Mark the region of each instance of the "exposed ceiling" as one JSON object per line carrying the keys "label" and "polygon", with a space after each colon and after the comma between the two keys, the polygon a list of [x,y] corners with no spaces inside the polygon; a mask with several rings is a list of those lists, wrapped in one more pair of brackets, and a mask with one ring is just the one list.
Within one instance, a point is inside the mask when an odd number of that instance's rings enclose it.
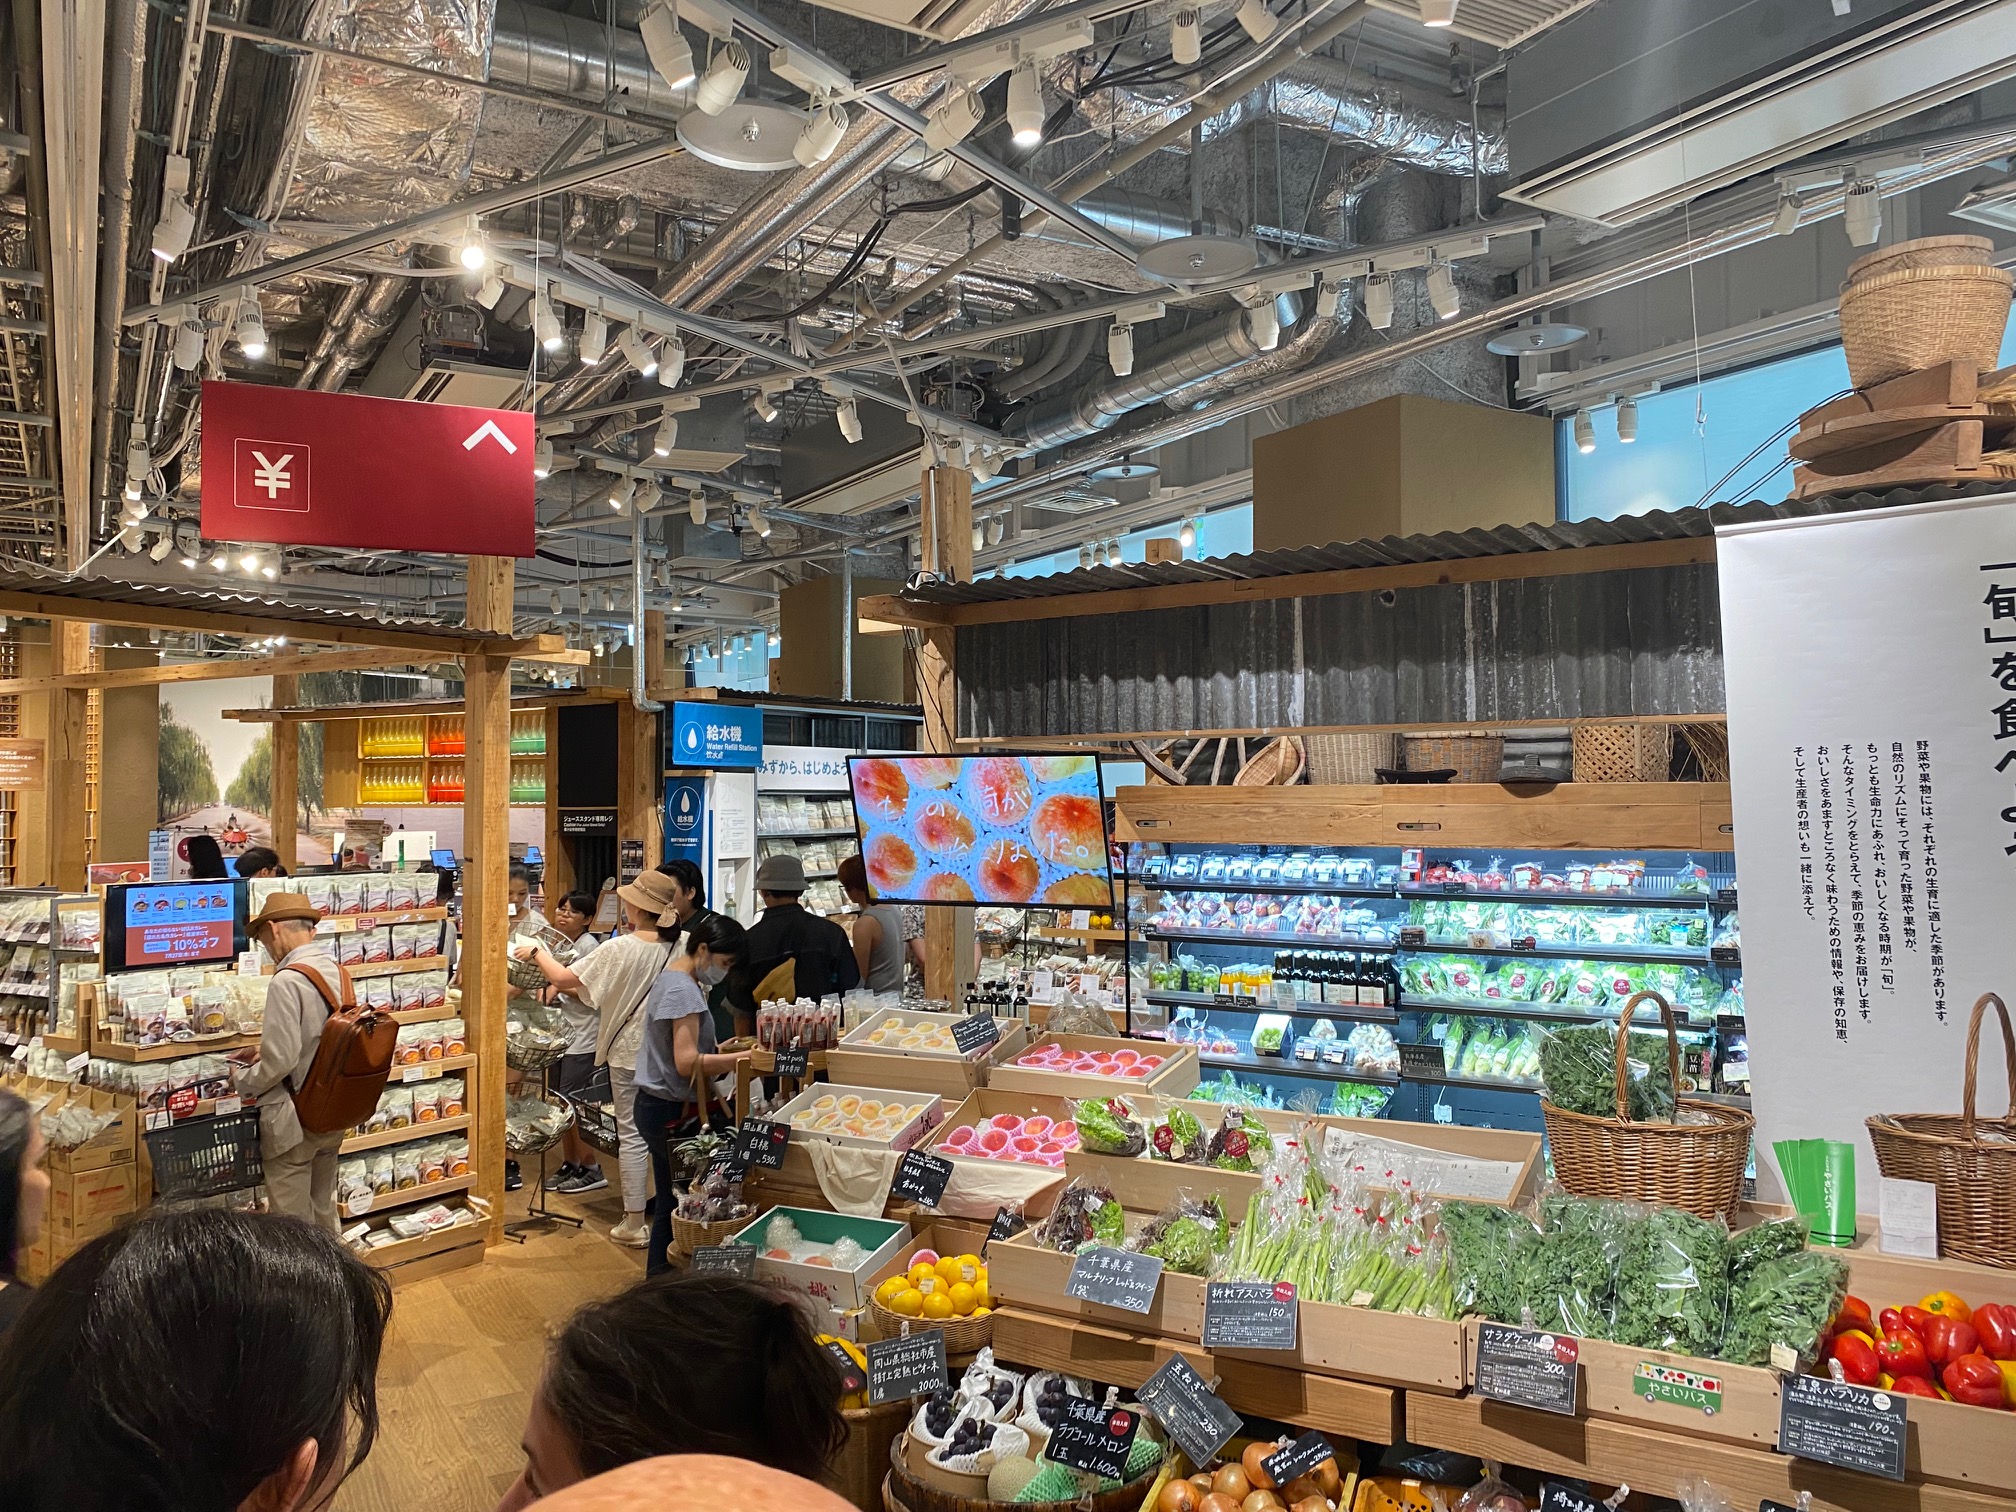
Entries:
{"label": "exposed ceiling", "polygon": [[[321,0],[275,0],[190,12],[132,0],[17,10],[4,52],[15,84],[0,126],[0,558],[143,583],[187,585],[242,557],[199,537],[203,377],[535,411],[541,436],[540,553],[518,571],[518,625],[612,638],[641,611],[636,586],[691,639],[770,625],[784,586],[840,567],[909,570],[920,468],[932,458],[973,468],[984,561],[992,564],[1238,499],[1246,465],[1178,468],[1174,444],[1226,426],[1286,424],[1400,387],[1509,405],[1602,386],[1576,358],[1504,360],[1483,350],[1491,333],[1757,246],[1783,230],[1782,201],[1796,195],[1798,237],[1841,239],[1840,207],[1858,182],[1900,197],[1963,175],[1992,182],[2015,146],[2016,0],[1859,1],[1846,18],[1803,0],[1663,0],[1657,8],[1574,0],[1460,0],[1446,28],[1435,0],[1070,0],[681,0]],[[261,557],[294,605],[459,620],[462,564],[414,555],[293,548]],[[1932,58],[1965,38],[1965,77],[1836,98],[1864,59]],[[779,170],[732,167],[738,155],[774,163],[836,101],[832,136]],[[659,67],[676,36],[709,80],[672,87]],[[1689,150],[1735,131],[1743,143],[1697,171]],[[723,55],[751,60],[739,97],[719,86]],[[1110,472],[1170,447],[1159,480]],[[1695,54],[1729,29],[1751,53]],[[1747,361],[1772,344],[1745,324]]]}

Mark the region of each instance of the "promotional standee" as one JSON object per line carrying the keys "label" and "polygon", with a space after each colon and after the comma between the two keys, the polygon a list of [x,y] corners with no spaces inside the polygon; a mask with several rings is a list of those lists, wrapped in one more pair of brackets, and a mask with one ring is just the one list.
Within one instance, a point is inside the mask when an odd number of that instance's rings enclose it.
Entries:
{"label": "promotional standee", "polygon": [[665,783],[662,802],[665,857],[692,859],[707,879],[710,904],[748,923],[754,916],[752,885],[756,850],[756,772],[763,758],[762,715],[760,708],[683,700],[669,705],[664,717]]}

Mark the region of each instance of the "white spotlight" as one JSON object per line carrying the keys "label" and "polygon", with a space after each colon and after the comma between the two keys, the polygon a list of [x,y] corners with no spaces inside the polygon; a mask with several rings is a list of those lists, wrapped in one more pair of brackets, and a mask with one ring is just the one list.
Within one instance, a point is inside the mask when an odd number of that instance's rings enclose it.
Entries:
{"label": "white spotlight", "polygon": [[686,359],[686,351],[681,338],[675,335],[665,341],[657,356],[657,381],[661,387],[669,390],[676,388],[682,376]]}
{"label": "white spotlight", "polygon": [[556,589],[549,594],[549,612],[554,615],[560,615],[563,611],[563,602],[560,592]]}
{"label": "white spotlight", "polygon": [[1616,425],[1618,441],[1628,444],[1635,442],[1638,435],[1638,409],[1635,399],[1627,396],[1619,400],[1616,409]]}
{"label": "white spotlight", "polygon": [[761,388],[752,396],[751,405],[754,412],[764,424],[773,424],[777,422],[780,412],[772,391],[767,388]]}
{"label": "white spotlight", "polygon": [[971,543],[973,551],[977,552],[983,549],[985,542],[985,536],[984,527],[977,522],[972,528],[971,535]]}
{"label": "white spotlight", "polygon": [[153,256],[164,262],[173,262],[187,250],[193,238],[195,227],[194,211],[186,200],[178,194],[165,197],[151,237],[150,246]]}
{"label": "white spotlight", "polygon": [[1587,408],[1576,411],[1573,421],[1573,432],[1575,443],[1579,452],[1586,455],[1594,452],[1596,448],[1593,419]]}
{"label": "white spotlight", "polygon": [[1201,58],[1199,15],[1195,7],[1178,11],[1172,24],[1171,35],[1172,59],[1178,66],[1189,67],[1196,65]]}
{"label": "white spotlight", "polygon": [[751,67],[750,55],[741,42],[732,40],[716,51],[697,86],[694,102],[696,108],[710,117],[720,115],[739,98]]}
{"label": "white spotlight", "polygon": [[243,571],[249,574],[257,573],[261,567],[261,559],[257,553],[248,552],[239,559],[239,565]]}
{"label": "white spotlight", "polygon": [[637,490],[636,481],[619,477],[611,491],[609,498],[610,507],[617,512],[622,512],[634,498]]}
{"label": "white spotlight", "polygon": [[235,338],[243,356],[252,361],[261,360],[266,354],[268,341],[257,293],[249,289],[241,293],[239,310],[235,327]]}
{"label": "white spotlight", "polygon": [[1186,519],[1181,522],[1178,534],[1179,545],[1183,550],[1188,551],[1194,549],[1196,542],[1196,531],[1194,521]]}
{"label": "white spotlight", "polygon": [[1348,280],[1331,280],[1326,278],[1319,283],[1316,295],[1316,312],[1319,317],[1337,319],[1348,323],[1350,316],[1352,285]]}
{"label": "white spotlight", "polygon": [[998,546],[1004,537],[1004,525],[1002,516],[996,516],[989,519],[986,523],[986,538],[988,546]]}
{"label": "white spotlight", "polygon": [[167,531],[163,530],[158,535],[153,545],[148,552],[150,559],[156,563],[162,562],[173,548],[173,538]]}
{"label": "white spotlight", "polygon": [[627,327],[617,341],[618,348],[627,363],[641,376],[649,377],[658,371],[658,358],[636,329]]}
{"label": "white spotlight", "polygon": [[1439,28],[1449,27],[1453,24],[1460,0],[1419,0],[1420,17],[1424,26]]}
{"label": "white spotlight", "polygon": [[1875,180],[1850,179],[1844,201],[1844,221],[1851,244],[1858,247],[1872,246],[1876,243],[1882,228],[1881,195]]}
{"label": "white spotlight", "polygon": [[1383,274],[1371,274],[1366,281],[1364,295],[1364,307],[1367,321],[1372,328],[1383,331],[1391,327],[1394,310],[1394,299],[1390,276]]}
{"label": "white spotlight", "polygon": [[984,108],[978,96],[964,89],[957,89],[931,114],[922,136],[925,146],[935,153],[942,153],[964,140],[979,126],[984,116]]}
{"label": "white spotlight", "polygon": [[565,344],[565,331],[551,303],[546,289],[542,287],[535,293],[532,320],[533,331],[542,348],[549,353],[558,353]]}
{"label": "white spotlight", "polygon": [[688,512],[689,521],[696,526],[704,525],[707,517],[705,496],[699,492],[695,492],[689,497]]}
{"label": "white spotlight", "polygon": [[227,569],[228,563],[227,553],[220,549],[211,558],[209,564],[213,570],[221,572]]}
{"label": "white spotlight", "polygon": [[601,362],[608,349],[608,325],[606,317],[598,310],[588,310],[585,315],[577,353],[582,363],[593,367]]}
{"label": "white spotlight", "polygon": [[472,272],[482,270],[489,261],[489,252],[482,239],[480,222],[476,216],[472,215],[465,220],[458,252],[458,259],[462,267]]}
{"label": "white spotlight", "polygon": [[500,274],[492,267],[486,271],[474,290],[472,296],[476,303],[486,310],[493,310],[504,294],[505,285]]}
{"label": "white spotlight", "polygon": [[125,458],[125,466],[131,497],[138,497],[138,483],[153,471],[153,462],[145,440],[144,426],[137,421],[130,426]]}
{"label": "white spotlight", "polygon": [[999,460],[991,451],[979,450],[972,455],[969,466],[974,482],[983,484],[992,481],[998,474],[1000,465]]}
{"label": "white spotlight", "polygon": [[1779,202],[1772,226],[1772,233],[1777,236],[1790,236],[1800,227],[1801,205],[1796,195],[1787,190],[1781,189]]}
{"label": "white spotlight", "polygon": [[859,443],[863,437],[863,428],[860,417],[858,401],[851,397],[845,397],[839,400],[835,414],[836,422],[843,437],[849,444]]}
{"label": "white spotlight", "polygon": [[1009,80],[1007,114],[1014,145],[1025,148],[1034,147],[1042,142],[1045,114],[1040,83],[1034,63],[1026,61],[1014,68]]}
{"label": "white spotlight", "polygon": [[1109,329],[1107,343],[1109,366],[1114,376],[1123,377],[1131,375],[1134,365],[1133,327],[1116,322]]}
{"label": "white spotlight", "polygon": [[1426,276],[1426,287],[1431,305],[1438,317],[1445,320],[1457,317],[1461,312],[1461,299],[1453,275],[1453,269],[1447,262],[1436,262],[1430,266]]}
{"label": "white spotlight", "polygon": [[554,450],[552,440],[542,438],[536,442],[533,468],[534,478],[544,478],[549,476],[553,470]]}
{"label": "white spotlight", "polygon": [[1094,561],[1092,547],[1088,544],[1081,544],[1078,555],[1078,563],[1081,570],[1091,567]]}
{"label": "white spotlight", "polygon": [[1234,17],[1255,44],[1265,43],[1279,27],[1279,19],[1267,9],[1264,0],[1240,0]]}
{"label": "white spotlight", "polygon": [[677,89],[693,83],[696,75],[692,50],[679,25],[676,7],[668,1],[649,8],[639,20],[639,27],[648,57],[653,67],[672,89]]}
{"label": "white spotlight", "polygon": [[824,162],[831,157],[844,137],[850,123],[850,117],[843,106],[836,102],[814,106],[793,148],[794,158],[803,166],[810,167]]}
{"label": "white spotlight", "polygon": [[1265,299],[1261,303],[1247,308],[1245,316],[1245,323],[1249,334],[1257,347],[1265,353],[1277,349],[1281,330],[1279,316],[1272,299]]}
{"label": "white spotlight", "polygon": [[172,353],[173,364],[176,369],[187,372],[197,370],[203,363],[207,345],[207,328],[201,317],[192,314],[178,325]]}
{"label": "white spotlight", "polygon": [[654,435],[653,448],[654,455],[662,458],[670,455],[677,445],[678,431],[678,420],[676,415],[667,414],[661,420]]}
{"label": "white spotlight", "polygon": [[752,505],[747,512],[746,523],[749,528],[755,531],[759,538],[766,538],[771,534],[772,526],[759,507]]}

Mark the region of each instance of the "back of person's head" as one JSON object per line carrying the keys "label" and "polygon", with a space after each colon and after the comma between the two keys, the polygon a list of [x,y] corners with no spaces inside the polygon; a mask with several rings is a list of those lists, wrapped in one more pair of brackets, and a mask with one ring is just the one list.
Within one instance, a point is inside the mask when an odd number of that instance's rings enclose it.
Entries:
{"label": "back of person's head", "polygon": [[837,864],[837,877],[844,889],[851,895],[857,895],[864,899],[870,897],[864,861],[858,853],[846,857]]}
{"label": "back of person's head", "polygon": [[745,952],[747,932],[739,922],[723,914],[708,913],[697,916],[685,926],[685,952],[690,955],[703,945],[716,957],[740,960]]}
{"label": "back of person's head", "polygon": [[276,851],[266,847],[250,847],[237,856],[235,868],[237,876],[248,878],[264,875],[287,876],[288,872]]}
{"label": "back of person's head", "polygon": [[30,1302],[0,1346],[0,1507],[16,1512],[235,1512],[257,1493],[276,1509],[323,1505],[339,1480],[368,1456],[377,1430],[376,1374],[391,1303],[390,1284],[325,1231],[291,1219],[203,1210],[158,1213],[92,1241],[61,1266]]}
{"label": "back of person's head", "polygon": [[552,1343],[539,1390],[541,1402],[572,1448],[575,1473],[590,1477],[635,1461],[668,1454],[724,1454],[817,1480],[823,1478],[848,1432],[838,1407],[840,1376],[798,1302],[762,1283],[715,1275],[654,1277],[617,1296],[579,1309]]}
{"label": "back of person's head", "polygon": [[182,844],[189,867],[189,875],[192,879],[203,880],[225,878],[227,873],[221,849],[217,840],[208,834],[200,833],[188,836]]}
{"label": "back of person's head", "polygon": [[0,1277],[10,1277],[17,1273],[19,1252],[32,1237],[26,1231],[23,1197],[27,1162],[32,1142],[35,1115],[27,1102],[12,1092],[0,1091]]}

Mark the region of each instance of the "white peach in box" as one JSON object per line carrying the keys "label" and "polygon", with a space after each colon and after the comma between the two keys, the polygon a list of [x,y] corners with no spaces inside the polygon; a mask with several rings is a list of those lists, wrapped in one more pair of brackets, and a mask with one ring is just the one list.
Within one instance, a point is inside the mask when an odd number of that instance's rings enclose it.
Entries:
{"label": "white peach in box", "polygon": [[1024,1117],[1002,1112],[991,1116],[977,1124],[963,1124],[951,1129],[937,1144],[945,1154],[1061,1168],[1067,1154],[1079,1148],[1076,1123],[1066,1120],[1054,1120],[1041,1114]]}
{"label": "white peach in box", "polygon": [[1165,1062],[1163,1056],[1123,1048],[1111,1051],[1083,1051],[1069,1049],[1053,1042],[1041,1045],[1017,1058],[1015,1064],[1035,1069],[1127,1079],[1146,1079]]}

